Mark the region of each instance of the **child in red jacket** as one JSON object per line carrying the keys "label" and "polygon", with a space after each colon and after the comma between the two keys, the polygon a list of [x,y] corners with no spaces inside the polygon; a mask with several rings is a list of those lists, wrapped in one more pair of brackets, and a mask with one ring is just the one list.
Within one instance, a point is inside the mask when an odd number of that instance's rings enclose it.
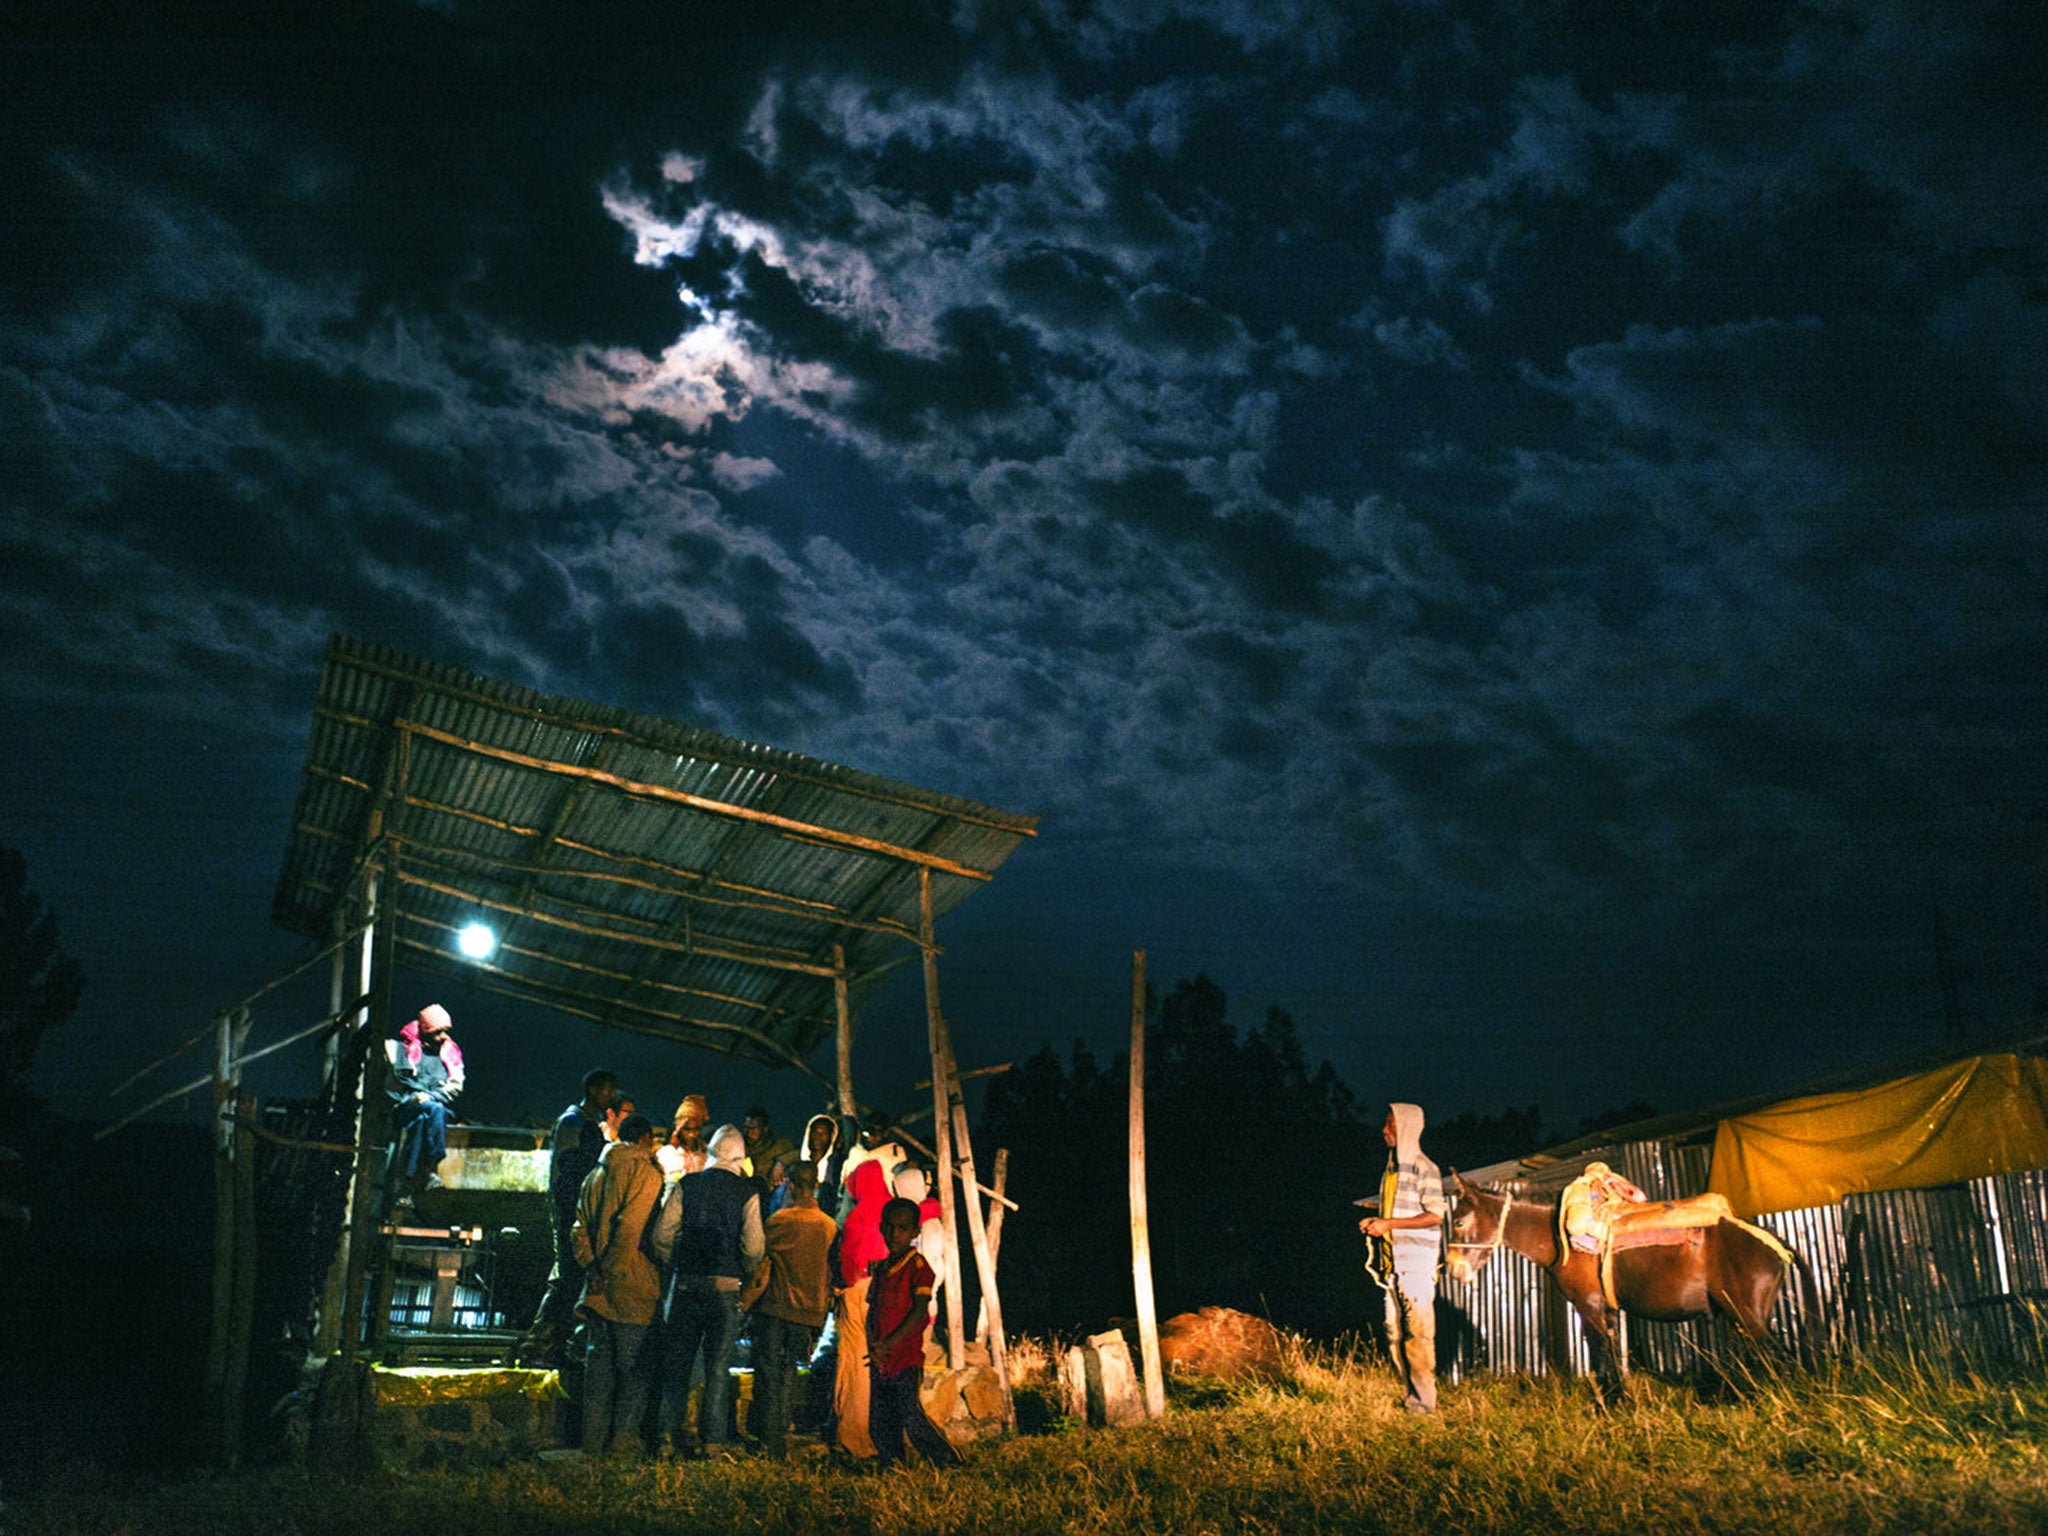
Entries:
{"label": "child in red jacket", "polygon": [[882,1211],[881,1232],[889,1251],[871,1265],[868,1301],[869,1430],[880,1466],[886,1467],[903,1459],[907,1442],[939,1465],[955,1464],[958,1455],[925,1417],[919,1399],[923,1365],[923,1346],[935,1276],[913,1246],[919,1234],[920,1212],[915,1202],[899,1198],[890,1200]]}

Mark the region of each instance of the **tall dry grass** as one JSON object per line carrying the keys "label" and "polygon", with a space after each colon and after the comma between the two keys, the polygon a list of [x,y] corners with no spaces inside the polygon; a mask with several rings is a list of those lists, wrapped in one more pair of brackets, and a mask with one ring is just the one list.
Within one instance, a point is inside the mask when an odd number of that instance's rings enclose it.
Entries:
{"label": "tall dry grass", "polygon": [[1627,1404],[1603,1411],[1585,1383],[1489,1377],[1448,1389],[1436,1418],[1409,1418],[1384,1367],[1353,1351],[1295,1346],[1287,1381],[1239,1390],[1187,1383],[1164,1420],[1119,1431],[1069,1429],[976,1448],[963,1468],[874,1475],[825,1464],[527,1465],[481,1471],[382,1475],[359,1483],[281,1473],[184,1484],[143,1500],[68,1499],[0,1513],[0,1532],[430,1532],[443,1536],[625,1531],[954,1533],[1453,1532],[2015,1532],[2048,1530],[2048,1381],[2035,1374],[1997,1378],[1899,1355],[1841,1361],[1807,1373],[1738,1362],[1697,1385],[1636,1378]]}

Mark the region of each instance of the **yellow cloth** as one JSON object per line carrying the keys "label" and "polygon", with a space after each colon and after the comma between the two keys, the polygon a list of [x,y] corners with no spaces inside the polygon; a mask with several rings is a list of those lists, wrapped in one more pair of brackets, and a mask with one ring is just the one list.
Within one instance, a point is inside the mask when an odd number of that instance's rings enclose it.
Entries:
{"label": "yellow cloth", "polygon": [[837,1358],[833,1399],[836,1439],[840,1448],[858,1459],[872,1459],[876,1453],[869,1430],[869,1380],[867,1323],[870,1276],[862,1275],[854,1284],[839,1291],[837,1303]]}
{"label": "yellow cloth", "polygon": [[1727,1197],[1738,1216],[1832,1204],[1850,1193],[1928,1187],[2010,1172],[2048,1168],[2048,1061],[2002,1054],[1975,1057],[1868,1089],[1792,1100],[1719,1124],[1708,1188]]}
{"label": "yellow cloth", "polygon": [[[1391,1232],[1384,1236],[1370,1240],[1370,1257],[1369,1268],[1384,1279],[1391,1280],[1394,1271],[1393,1258],[1393,1238]],[[1395,1161],[1390,1159],[1383,1175],[1378,1213],[1383,1218],[1393,1217],[1399,1183],[1399,1170]]]}
{"label": "yellow cloth", "polygon": [[533,1399],[566,1397],[555,1371],[512,1368],[452,1368],[418,1367],[391,1368],[372,1366],[371,1377],[378,1402],[402,1406],[419,1406],[493,1396],[516,1390]]}

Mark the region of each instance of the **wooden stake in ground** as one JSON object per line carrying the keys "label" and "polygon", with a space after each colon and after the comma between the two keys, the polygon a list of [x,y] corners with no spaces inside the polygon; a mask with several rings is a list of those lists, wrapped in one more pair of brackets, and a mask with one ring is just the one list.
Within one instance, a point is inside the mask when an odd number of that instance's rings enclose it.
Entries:
{"label": "wooden stake in ground", "polygon": [[1146,951],[1140,949],[1133,952],[1129,1109],[1129,1194],[1133,1272],[1142,1356],[1145,1401],[1148,1414],[1155,1418],[1163,1416],[1165,1400],[1150,1251],[1145,1166],[1144,1085],[1144,1039]]}

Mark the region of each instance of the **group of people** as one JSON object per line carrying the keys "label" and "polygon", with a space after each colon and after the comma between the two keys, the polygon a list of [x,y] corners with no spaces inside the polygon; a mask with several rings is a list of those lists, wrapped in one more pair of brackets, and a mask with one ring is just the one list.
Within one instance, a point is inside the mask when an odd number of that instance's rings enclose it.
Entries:
{"label": "group of people", "polygon": [[[799,1364],[809,1359],[813,1383],[831,1379],[830,1407],[819,1402],[806,1417],[851,1456],[896,1462],[909,1444],[942,1463],[954,1456],[918,1406],[925,1330],[934,1316],[946,1234],[926,1174],[880,1116],[860,1125],[822,1112],[808,1120],[801,1150],[774,1132],[763,1106],[714,1129],[704,1095],[684,1096],[665,1135],[623,1094],[613,1071],[588,1072],[581,1098],[558,1116],[549,1140],[553,1267],[527,1343],[527,1354],[566,1363],[572,1347],[584,1350],[583,1448],[594,1454],[633,1452],[648,1444],[671,1456],[732,1444],[731,1358],[743,1327],[751,1325],[755,1395],[748,1428],[768,1454],[783,1455],[795,1407],[791,1395]],[[1435,1412],[1435,1291],[1447,1205],[1441,1171],[1420,1149],[1425,1114],[1417,1104],[1391,1103],[1381,1132],[1388,1151],[1380,1192],[1358,1229],[1375,1243],[1372,1271],[1384,1290],[1386,1337],[1410,1413]],[[464,1087],[464,1066],[445,1008],[430,1004],[386,1046],[400,1188],[418,1187],[444,1155],[448,1107]],[[696,1424],[686,1422],[689,1390],[701,1382]]]}
{"label": "group of people", "polygon": [[[591,1455],[731,1455],[737,1447],[731,1364],[744,1329],[750,1338],[754,1393],[747,1433],[768,1455],[783,1456],[796,1415],[851,1456],[893,1464],[913,1445],[931,1460],[951,1462],[954,1452],[919,1409],[918,1391],[945,1233],[924,1171],[880,1118],[861,1127],[827,1113],[811,1117],[800,1149],[774,1131],[765,1107],[748,1108],[739,1125],[713,1123],[704,1095],[685,1095],[665,1131],[634,1107],[612,1071],[588,1072],[579,1100],[562,1111],[551,1132],[549,1189],[555,1262],[524,1351],[529,1357],[582,1366],[582,1445]],[[808,1360],[813,1383],[831,1383],[800,1406],[794,1399],[799,1369]]]}

